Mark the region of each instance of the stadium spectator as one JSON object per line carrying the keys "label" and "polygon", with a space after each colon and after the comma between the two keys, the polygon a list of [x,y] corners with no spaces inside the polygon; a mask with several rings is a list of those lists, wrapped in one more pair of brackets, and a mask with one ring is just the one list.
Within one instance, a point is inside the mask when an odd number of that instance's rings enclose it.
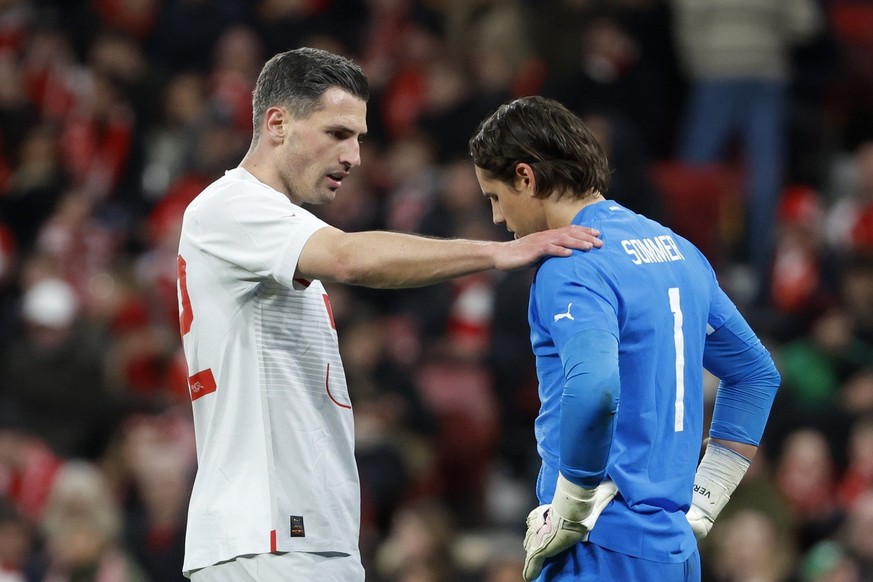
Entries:
{"label": "stadium spectator", "polygon": [[674,29],[677,52],[688,86],[687,103],[682,118],[677,157],[687,164],[704,165],[728,159],[732,139],[739,138],[747,178],[744,199],[744,233],[741,259],[762,279],[771,261],[775,240],[772,227],[787,168],[787,125],[791,104],[789,83],[792,75],[792,49],[812,39],[823,27],[822,15],[816,0],[771,3],[739,2],[724,3],[717,0],[673,0]]}

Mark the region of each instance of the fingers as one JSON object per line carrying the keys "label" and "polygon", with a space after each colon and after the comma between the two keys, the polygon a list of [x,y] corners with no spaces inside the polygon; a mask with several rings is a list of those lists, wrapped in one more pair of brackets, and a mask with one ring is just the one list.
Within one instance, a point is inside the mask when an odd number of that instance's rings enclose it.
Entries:
{"label": "fingers", "polygon": [[531,524],[528,524],[526,534],[524,539],[523,546],[526,552],[530,551],[531,547],[533,543],[536,530],[536,526],[532,526]]}
{"label": "fingers", "polygon": [[613,481],[609,480],[602,482],[598,487],[596,492],[594,505],[597,510],[602,511],[605,507],[617,494],[617,487]]}
{"label": "fingers", "polygon": [[530,512],[526,520],[526,525],[527,529],[524,541],[523,546],[526,551],[530,550],[534,542],[534,537],[539,529],[545,522],[545,513],[550,505],[545,504],[537,507]]}
{"label": "fingers", "polygon": [[557,229],[533,233],[518,239],[504,243],[498,247],[500,252],[495,256],[495,268],[506,271],[527,267],[546,256],[566,257],[571,255],[574,250],[588,251],[603,245],[602,241],[598,238],[599,232],[595,229],[573,225]]}
{"label": "fingers", "polygon": [[[556,236],[551,242],[557,247],[567,249],[574,249],[586,251],[603,246],[603,241],[599,238],[600,232],[593,228],[574,225],[569,225],[551,232]],[[566,256],[570,254],[561,252],[559,256]]]}
{"label": "fingers", "polygon": [[529,513],[526,519],[526,525],[530,526],[533,521],[538,519],[542,521],[547,511],[551,504],[541,504],[529,512]]}
{"label": "fingers", "polygon": [[[553,256],[568,256],[572,255],[572,249],[565,246],[559,246],[555,244],[550,244],[546,250],[546,254]],[[588,249],[580,248],[580,250],[590,250]]]}
{"label": "fingers", "polygon": [[592,246],[598,248],[603,246],[603,241],[599,238],[601,234],[599,230],[590,227],[577,225],[570,225],[569,228],[574,235],[587,242],[591,243]]}
{"label": "fingers", "polygon": [[554,256],[570,256],[574,250],[589,251],[596,247],[602,246],[602,241],[588,237],[588,234],[581,238],[577,237],[573,234],[559,236],[557,239],[550,241],[545,253]]}
{"label": "fingers", "polygon": [[533,553],[529,552],[526,556],[524,565],[523,574],[524,579],[529,582],[533,581],[538,577],[542,570],[544,559],[543,555],[537,555]]}
{"label": "fingers", "polygon": [[707,518],[703,511],[693,504],[685,515],[697,540],[699,541],[705,538],[708,534],[713,524],[711,520]]}
{"label": "fingers", "polygon": [[[603,482],[597,487],[593,507],[591,513],[582,523],[589,531],[594,528],[596,522],[602,512],[617,494],[617,488],[614,482],[609,480]],[[586,541],[588,540],[588,534],[586,533],[583,539]]]}
{"label": "fingers", "polygon": [[537,544],[537,533],[546,523],[547,518],[546,514],[550,506],[547,504],[539,506],[531,511],[526,520],[527,529],[523,546],[526,553],[523,571],[524,579],[530,581],[536,579],[539,575],[544,563],[543,551],[545,544],[541,543]]}

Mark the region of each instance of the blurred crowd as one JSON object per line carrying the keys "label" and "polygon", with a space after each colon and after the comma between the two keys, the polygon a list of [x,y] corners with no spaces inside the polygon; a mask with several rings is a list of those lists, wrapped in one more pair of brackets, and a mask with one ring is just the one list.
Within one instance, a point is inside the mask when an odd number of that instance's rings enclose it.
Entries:
{"label": "blurred crowd", "polygon": [[[312,210],[339,228],[412,231],[434,236],[502,239],[476,181],[465,147],[479,120],[509,98],[536,93],[559,98],[588,121],[608,152],[614,172],[610,198],[672,226],[707,253],[725,287],[772,351],[784,379],[760,454],[702,549],[705,579],[716,582],[854,582],[873,579],[873,3],[861,0],[22,0],[0,0],[0,582],[180,581],[187,499],[196,465],[188,390],[178,331],[175,260],[181,212],[204,186],[239,162],[251,139],[250,94],[262,63],[275,52],[308,44],[350,56],[363,66],[373,85],[362,167],[350,175],[333,204]],[[372,582],[519,582],[524,518],[536,502],[533,493],[538,463],[531,428],[538,401],[525,313],[531,271],[479,274],[429,288],[389,292],[337,286],[329,287],[355,414],[364,513],[360,547]]]}

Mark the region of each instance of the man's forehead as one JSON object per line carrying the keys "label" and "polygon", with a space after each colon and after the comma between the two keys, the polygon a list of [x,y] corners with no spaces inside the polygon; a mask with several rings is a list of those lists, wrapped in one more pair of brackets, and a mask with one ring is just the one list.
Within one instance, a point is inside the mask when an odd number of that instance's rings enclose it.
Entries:
{"label": "man's forehead", "polygon": [[500,183],[500,180],[494,176],[487,170],[484,169],[477,166],[474,166],[475,175],[481,185],[492,185]]}
{"label": "man's forehead", "polygon": [[367,102],[339,88],[330,88],[322,97],[319,107],[313,111],[312,116],[318,116],[323,123],[341,123],[346,127],[360,133],[366,132],[366,120]]}

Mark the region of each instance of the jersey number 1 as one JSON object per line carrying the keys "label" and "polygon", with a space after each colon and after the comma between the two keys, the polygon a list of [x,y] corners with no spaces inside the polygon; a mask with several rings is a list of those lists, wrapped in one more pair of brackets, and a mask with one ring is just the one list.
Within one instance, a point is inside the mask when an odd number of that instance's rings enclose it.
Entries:
{"label": "jersey number 1", "polygon": [[685,367],[684,353],[683,316],[680,301],[680,291],[678,287],[673,287],[668,290],[670,306],[671,311],[673,315],[673,334],[675,353],[676,393],[674,407],[674,431],[679,432],[683,431],[684,417],[684,365]]}

